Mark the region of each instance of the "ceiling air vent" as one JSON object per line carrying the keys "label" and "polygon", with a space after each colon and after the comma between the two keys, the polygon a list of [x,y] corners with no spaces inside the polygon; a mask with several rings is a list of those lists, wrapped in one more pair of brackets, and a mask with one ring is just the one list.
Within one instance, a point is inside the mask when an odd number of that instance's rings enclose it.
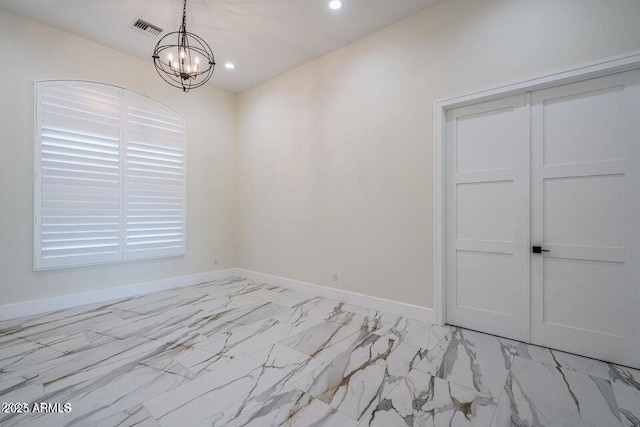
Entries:
{"label": "ceiling air vent", "polygon": [[139,18],[137,18],[130,24],[129,28],[139,31],[152,36],[158,36],[165,30],[148,22]]}

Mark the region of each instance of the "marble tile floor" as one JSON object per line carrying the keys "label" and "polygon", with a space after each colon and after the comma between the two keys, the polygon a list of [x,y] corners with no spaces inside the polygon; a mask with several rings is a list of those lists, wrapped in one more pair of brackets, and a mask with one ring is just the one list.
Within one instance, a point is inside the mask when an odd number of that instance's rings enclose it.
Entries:
{"label": "marble tile floor", "polygon": [[603,426],[640,426],[640,371],[458,328],[438,326],[250,281],[240,277],[8,321],[0,323],[0,402],[26,403],[30,411],[36,402],[71,404],[70,413],[0,413],[0,426],[279,426]]}

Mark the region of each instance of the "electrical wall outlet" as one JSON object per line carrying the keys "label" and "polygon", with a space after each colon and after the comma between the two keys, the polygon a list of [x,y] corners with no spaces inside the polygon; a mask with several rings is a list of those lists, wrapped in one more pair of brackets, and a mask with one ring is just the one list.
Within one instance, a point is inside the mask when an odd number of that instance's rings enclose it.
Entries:
{"label": "electrical wall outlet", "polygon": [[219,260],[217,259],[218,258],[214,259],[214,264],[216,267],[219,263]]}
{"label": "electrical wall outlet", "polygon": [[338,282],[338,273],[332,273],[332,281],[334,282]]}

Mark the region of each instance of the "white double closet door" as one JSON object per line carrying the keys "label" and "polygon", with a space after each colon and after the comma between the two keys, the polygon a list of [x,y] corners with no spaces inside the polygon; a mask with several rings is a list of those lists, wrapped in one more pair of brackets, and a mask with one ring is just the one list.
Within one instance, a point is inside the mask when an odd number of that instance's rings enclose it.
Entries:
{"label": "white double closet door", "polygon": [[446,271],[447,323],[630,366],[640,367],[640,69],[449,110],[447,114],[447,267]]}

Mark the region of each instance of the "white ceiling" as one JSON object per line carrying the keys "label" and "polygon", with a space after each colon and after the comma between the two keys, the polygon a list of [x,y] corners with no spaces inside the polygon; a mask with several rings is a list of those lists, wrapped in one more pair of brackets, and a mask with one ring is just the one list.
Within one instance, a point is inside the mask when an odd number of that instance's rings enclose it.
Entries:
{"label": "white ceiling", "polygon": [[[344,0],[342,9],[335,11],[328,7],[329,0],[187,0],[187,29],[201,36],[212,46],[218,65],[211,81],[217,86],[235,92],[244,90],[413,14],[440,0]],[[137,16],[164,29],[164,34],[178,30],[182,11],[182,0],[0,0],[0,8],[22,15],[147,60],[152,64],[151,55],[159,37],[149,36],[127,28]],[[226,70],[223,64],[228,61],[234,62],[236,70]]]}

